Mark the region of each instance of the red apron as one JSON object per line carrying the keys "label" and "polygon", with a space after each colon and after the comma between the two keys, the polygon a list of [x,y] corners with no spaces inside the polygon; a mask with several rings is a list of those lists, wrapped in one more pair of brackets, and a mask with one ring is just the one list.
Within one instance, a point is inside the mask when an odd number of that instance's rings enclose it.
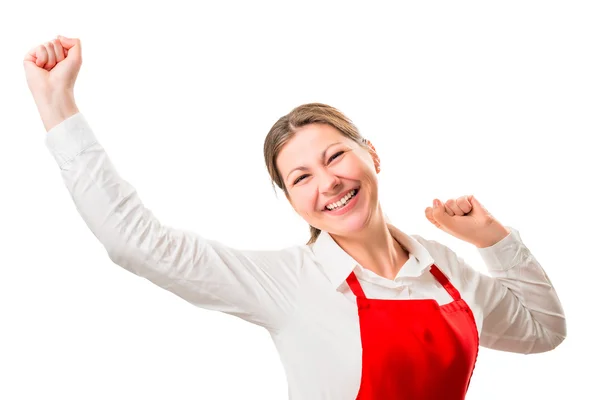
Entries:
{"label": "red apron", "polygon": [[435,299],[395,300],[367,299],[353,271],[346,280],[357,299],[362,347],[362,377],[357,400],[461,400],[465,398],[478,354],[479,338],[475,321],[471,310],[454,287],[436,265],[432,265],[430,272],[452,297],[453,302],[440,306]]}

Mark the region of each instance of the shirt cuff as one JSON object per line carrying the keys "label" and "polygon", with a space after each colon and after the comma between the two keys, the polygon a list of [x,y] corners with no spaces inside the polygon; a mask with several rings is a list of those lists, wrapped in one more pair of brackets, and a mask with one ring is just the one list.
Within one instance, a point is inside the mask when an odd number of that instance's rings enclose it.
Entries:
{"label": "shirt cuff", "polygon": [[477,248],[489,271],[505,271],[511,269],[519,263],[519,250],[523,245],[519,232],[514,228],[507,226],[510,231],[508,235],[495,244],[491,246],[483,248]]}
{"label": "shirt cuff", "polygon": [[81,112],[77,112],[49,130],[46,134],[45,144],[58,164],[61,168],[67,163],[73,160],[79,154],[97,142],[97,140],[90,126]]}

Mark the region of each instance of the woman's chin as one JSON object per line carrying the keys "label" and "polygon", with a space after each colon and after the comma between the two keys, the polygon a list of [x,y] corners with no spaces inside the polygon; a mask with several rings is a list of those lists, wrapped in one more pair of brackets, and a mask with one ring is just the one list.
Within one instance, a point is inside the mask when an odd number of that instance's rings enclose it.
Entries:
{"label": "woman's chin", "polygon": [[365,224],[365,218],[357,213],[353,215],[349,215],[345,218],[339,220],[334,223],[329,223],[329,232],[334,233],[338,235],[351,235],[360,232],[364,228]]}

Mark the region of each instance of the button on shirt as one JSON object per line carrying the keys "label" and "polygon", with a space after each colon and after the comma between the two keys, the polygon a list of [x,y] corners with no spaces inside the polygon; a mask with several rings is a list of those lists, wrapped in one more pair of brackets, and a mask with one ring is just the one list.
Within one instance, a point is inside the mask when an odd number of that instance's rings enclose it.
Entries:
{"label": "button on shirt", "polygon": [[490,274],[479,273],[445,245],[419,236],[406,234],[389,222],[388,227],[394,238],[409,251],[409,258],[394,280],[386,279],[362,267],[338,245],[327,232],[322,232],[314,244],[295,246],[274,251],[252,251],[235,249],[196,233],[165,226],[144,206],[134,187],[120,176],[82,114],[78,112],[51,129],[46,135],[46,145],[58,164],[63,179],[81,216],[89,228],[104,246],[110,259],[116,264],[170,291],[198,307],[225,312],[266,328],[274,341],[287,376],[290,400],[356,399],[361,379],[361,338],[355,297],[345,281],[353,270],[368,298],[404,300],[434,298],[441,306],[452,300],[428,271],[433,262],[448,277],[473,311],[482,347],[520,353],[537,353],[555,348],[567,336],[564,313],[554,288],[540,265],[522,241],[517,230],[509,226],[510,234],[491,247],[477,249]]}

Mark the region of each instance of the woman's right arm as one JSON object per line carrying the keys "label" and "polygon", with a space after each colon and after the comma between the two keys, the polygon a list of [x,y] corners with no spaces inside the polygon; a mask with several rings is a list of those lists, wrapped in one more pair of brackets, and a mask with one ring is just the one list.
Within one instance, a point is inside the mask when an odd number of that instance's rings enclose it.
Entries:
{"label": "woman's right arm", "polygon": [[134,187],[120,176],[83,115],[78,111],[63,119],[54,115],[55,122],[47,132],[46,144],[58,165],[64,182],[82,218],[93,233],[104,246],[110,259],[118,265],[170,291],[196,306],[228,313],[270,329],[277,329],[294,306],[294,296],[298,283],[298,273],[302,264],[300,247],[276,251],[245,251],[234,249],[191,232],[172,228],[162,224],[142,202]]}

